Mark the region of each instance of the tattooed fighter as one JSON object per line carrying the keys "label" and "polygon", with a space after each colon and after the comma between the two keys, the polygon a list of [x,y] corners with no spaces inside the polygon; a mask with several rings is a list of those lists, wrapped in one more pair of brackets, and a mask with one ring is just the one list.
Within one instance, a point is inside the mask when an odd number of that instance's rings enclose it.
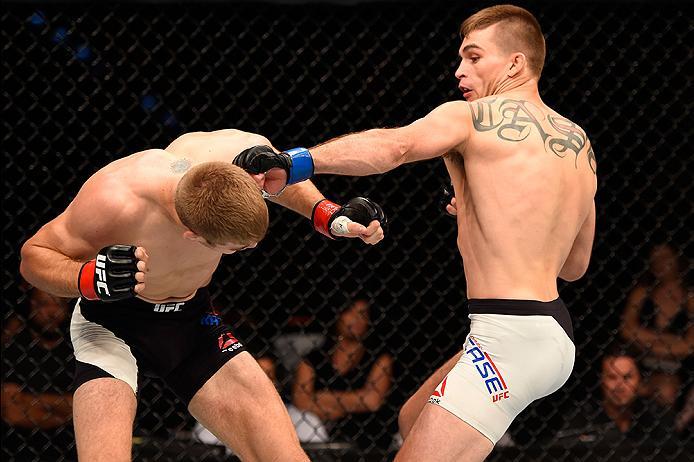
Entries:
{"label": "tattooed fighter", "polygon": [[[405,163],[443,157],[454,187],[455,198],[446,209],[457,216],[458,246],[464,261],[471,327],[462,349],[429,378],[402,408],[398,419],[405,441],[395,461],[483,461],[514,419],[530,403],[561,388],[573,369],[575,352],[570,315],[558,295],[557,277],[574,282],[587,271],[595,228],[596,160],[584,130],[543,103],[537,88],[545,57],[545,42],[539,25],[533,14],[516,6],[502,5],[481,10],[464,21],[461,28],[460,64],[455,74],[466,101],[447,102],[410,125],[393,129],[376,129],[341,137],[311,149],[316,173],[367,175],[389,171]],[[252,172],[282,163],[269,155],[244,159],[244,167]],[[290,168],[272,170],[266,174],[282,176],[293,173]]]}

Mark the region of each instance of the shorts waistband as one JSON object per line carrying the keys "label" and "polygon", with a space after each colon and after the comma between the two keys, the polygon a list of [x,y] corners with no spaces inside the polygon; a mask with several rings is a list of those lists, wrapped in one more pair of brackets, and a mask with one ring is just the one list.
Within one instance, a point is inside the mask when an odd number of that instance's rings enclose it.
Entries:
{"label": "shorts waistband", "polygon": [[495,299],[468,299],[468,309],[470,314],[485,314],[518,315],[524,316],[533,315],[539,315],[552,316],[566,332],[573,343],[574,340],[573,329],[570,315],[564,303],[560,298],[547,302],[535,300]]}
{"label": "shorts waistband", "polygon": [[184,302],[168,302],[156,303],[148,302],[136,297],[110,302],[96,301],[86,300],[82,298],[79,303],[83,313],[91,314],[98,313],[117,315],[123,311],[144,317],[152,316],[157,317],[164,315],[177,317],[189,313],[197,313],[210,306],[210,295],[207,286],[197,290],[195,295],[191,299]]}

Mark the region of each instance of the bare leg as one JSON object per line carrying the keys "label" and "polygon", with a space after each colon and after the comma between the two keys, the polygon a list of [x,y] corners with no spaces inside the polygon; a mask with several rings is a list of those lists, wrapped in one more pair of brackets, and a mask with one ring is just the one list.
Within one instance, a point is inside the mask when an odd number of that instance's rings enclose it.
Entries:
{"label": "bare leg", "polygon": [[421,412],[410,433],[396,457],[394,462],[435,462],[456,462],[460,461],[471,462],[481,462],[487,457],[493,448],[493,443],[478,431],[462,420],[439,406],[427,404]]}
{"label": "bare leg", "polygon": [[428,400],[438,385],[457,363],[462,355],[462,351],[452,357],[442,366],[430,376],[418,390],[408,400],[402,407],[398,415],[399,432],[404,440],[409,433]]}
{"label": "bare leg", "polygon": [[130,461],[132,452],[132,435],[134,418],[137,404],[135,396],[131,387],[123,381],[112,378],[99,378],[84,383],[74,392],[73,409],[73,416],[78,456],[80,461],[89,462],[101,461],[114,462]]}
{"label": "bare leg", "polygon": [[285,407],[270,380],[250,354],[244,351],[229,361],[209,379],[194,396],[189,405],[189,410],[196,419],[229,447],[233,449],[243,462],[258,461],[277,461],[288,462],[309,460],[300,446],[296,433]]}

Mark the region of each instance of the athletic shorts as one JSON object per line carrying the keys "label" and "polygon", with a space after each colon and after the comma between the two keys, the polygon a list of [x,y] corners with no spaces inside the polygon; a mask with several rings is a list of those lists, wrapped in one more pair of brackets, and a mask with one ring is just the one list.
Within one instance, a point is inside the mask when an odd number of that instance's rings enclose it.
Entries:
{"label": "athletic shorts", "polygon": [[573,368],[575,356],[571,318],[563,302],[559,299],[549,302],[522,300],[473,299],[469,301],[471,325],[460,360],[438,386],[428,402],[441,406],[479,431],[494,444],[501,438],[517,415],[532,402],[557,390],[567,381]]}
{"label": "athletic shorts", "polygon": [[135,298],[112,302],[91,301],[80,299],[76,303],[71,322],[70,333],[75,354],[76,368],[73,385],[75,389],[87,381],[102,377],[111,377],[125,381],[137,394],[139,375],[162,378],[187,406],[195,393],[229,360],[245,349],[211,306],[208,289],[199,289],[191,300],[184,302],[154,304]]}

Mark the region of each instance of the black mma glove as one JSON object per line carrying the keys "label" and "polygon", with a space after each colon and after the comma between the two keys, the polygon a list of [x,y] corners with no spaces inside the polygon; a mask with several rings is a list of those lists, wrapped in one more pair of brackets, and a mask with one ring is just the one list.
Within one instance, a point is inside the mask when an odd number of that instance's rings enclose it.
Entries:
{"label": "black mma glove", "polygon": [[374,220],[378,220],[384,230],[387,224],[387,219],[381,207],[374,202],[366,198],[360,197],[351,199],[344,207],[334,203],[326,199],[324,199],[315,204],[312,214],[312,222],[316,230],[333,239],[340,236],[333,235],[331,227],[334,221],[340,217],[345,217],[352,221],[368,226]]}
{"label": "black mma glove", "polygon": [[451,214],[447,211],[447,207],[451,202],[451,201],[455,196],[454,189],[452,183],[447,186],[445,185],[442,187],[439,199],[439,206],[445,210],[447,216],[452,217],[456,216]]}
{"label": "black mma glove", "polygon": [[308,150],[304,148],[296,148],[278,153],[274,151],[271,147],[262,145],[249,148],[243,151],[234,158],[233,163],[252,174],[264,173],[273,168],[281,168],[287,173],[287,185],[294,184],[308,179],[312,177],[314,170],[314,166],[312,157]]}
{"label": "black mma glove", "polygon": [[100,250],[95,259],[88,261],[82,266],[78,278],[78,288],[82,297],[89,300],[115,301],[135,296],[134,288],[137,283],[135,275],[138,271],[137,266],[138,260],[135,256],[136,247],[127,245],[111,245]]}

